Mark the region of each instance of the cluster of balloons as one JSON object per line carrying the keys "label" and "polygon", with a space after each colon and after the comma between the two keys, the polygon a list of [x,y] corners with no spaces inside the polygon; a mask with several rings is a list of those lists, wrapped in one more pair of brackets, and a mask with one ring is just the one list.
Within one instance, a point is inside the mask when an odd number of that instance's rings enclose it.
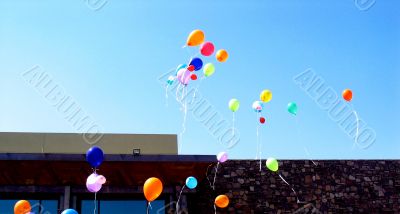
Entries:
{"label": "cluster of balloons", "polygon": [[[189,64],[181,64],[177,66],[175,75],[169,76],[167,82],[168,85],[172,85],[175,80],[178,80],[180,84],[185,85],[185,86],[189,84],[190,80],[197,80],[198,78],[197,74],[194,72],[203,69],[203,73],[204,77],[208,77],[214,74],[215,70],[214,64],[210,62],[203,65],[204,64],[202,59],[198,57],[194,57],[190,59]],[[209,41],[205,41],[205,36],[203,31],[197,29],[197,30],[192,31],[189,35],[187,39],[186,46],[192,47],[199,46],[199,51],[202,56],[207,57],[211,56],[215,52],[215,47],[213,43]],[[215,56],[218,62],[225,62],[229,56],[227,51],[223,49],[217,51]]]}
{"label": "cluster of balloons", "polygon": [[[260,100],[254,101],[252,105],[253,110],[258,113],[261,113],[264,107],[264,103],[267,103],[271,101],[272,97],[272,92],[270,90],[266,89],[260,93]],[[264,117],[260,116],[259,121],[262,124],[264,124],[266,120],[265,119]]]}
{"label": "cluster of balloons", "polygon": [[88,177],[86,181],[86,186],[88,191],[91,192],[96,193],[101,190],[102,186],[106,182],[106,178],[102,175],[98,175],[96,172],[96,168],[99,167],[102,163],[104,159],[104,153],[100,147],[94,146],[89,149],[86,154],[86,158],[88,163],[93,167],[94,167],[94,172],[90,175]]}

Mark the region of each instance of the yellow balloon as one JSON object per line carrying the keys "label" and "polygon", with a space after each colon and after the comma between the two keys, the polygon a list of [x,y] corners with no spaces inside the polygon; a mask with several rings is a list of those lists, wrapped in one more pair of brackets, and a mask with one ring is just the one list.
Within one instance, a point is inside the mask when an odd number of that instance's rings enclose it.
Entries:
{"label": "yellow balloon", "polygon": [[197,46],[203,43],[205,39],[205,35],[204,35],[203,31],[197,29],[197,30],[192,31],[189,35],[187,39],[186,45],[189,46]]}
{"label": "yellow balloon", "polygon": [[227,51],[223,49],[219,50],[218,50],[216,54],[216,59],[220,62],[224,62],[228,59],[229,55]]}
{"label": "yellow balloon", "polygon": [[267,103],[265,102],[269,102],[272,98],[272,92],[269,90],[263,90],[260,95],[260,99],[261,101]]}
{"label": "yellow balloon", "polygon": [[203,70],[205,78],[206,77],[208,77],[212,75],[215,71],[215,67],[212,63],[208,63],[204,66]]}

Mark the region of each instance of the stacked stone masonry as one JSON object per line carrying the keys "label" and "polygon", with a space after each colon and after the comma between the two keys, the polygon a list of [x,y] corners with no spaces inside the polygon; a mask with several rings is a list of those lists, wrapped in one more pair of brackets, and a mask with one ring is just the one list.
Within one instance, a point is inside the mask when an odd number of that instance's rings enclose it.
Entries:
{"label": "stacked stone masonry", "polygon": [[[247,160],[231,160],[219,165],[214,191],[210,186],[209,180],[205,179],[200,183],[195,194],[189,195],[188,202],[189,210],[194,210],[198,213],[214,213],[213,200],[218,194],[225,194],[231,199],[228,207],[224,209],[217,208],[217,213],[350,213],[400,213],[400,160],[314,160],[315,164],[310,160],[281,160],[279,171],[275,173],[267,170],[265,166],[265,159],[262,163],[262,170],[259,172],[259,162]],[[212,182],[213,174],[210,169],[208,179]],[[280,174],[291,186],[282,181]],[[291,188],[297,193],[300,203],[298,203],[296,195]]]}

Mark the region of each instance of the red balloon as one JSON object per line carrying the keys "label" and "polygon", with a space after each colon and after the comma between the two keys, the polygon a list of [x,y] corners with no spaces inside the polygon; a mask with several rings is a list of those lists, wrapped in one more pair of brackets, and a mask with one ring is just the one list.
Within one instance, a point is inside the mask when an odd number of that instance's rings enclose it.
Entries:
{"label": "red balloon", "polygon": [[214,46],[213,43],[209,42],[206,42],[202,44],[200,48],[200,50],[201,54],[205,56],[209,56],[213,54],[214,50]]}
{"label": "red balloon", "polygon": [[259,121],[260,121],[261,124],[264,124],[266,120],[265,119],[264,117],[260,117]]}
{"label": "red balloon", "polygon": [[342,93],[343,99],[347,101],[348,102],[350,102],[352,99],[352,91],[349,89],[345,89]]}
{"label": "red balloon", "polygon": [[187,69],[192,72],[193,71],[195,70],[195,66],[194,65],[190,65]]}
{"label": "red balloon", "polygon": [[197,75],[196,74],[192,74],[191,77],[192,80],[197,80]]}

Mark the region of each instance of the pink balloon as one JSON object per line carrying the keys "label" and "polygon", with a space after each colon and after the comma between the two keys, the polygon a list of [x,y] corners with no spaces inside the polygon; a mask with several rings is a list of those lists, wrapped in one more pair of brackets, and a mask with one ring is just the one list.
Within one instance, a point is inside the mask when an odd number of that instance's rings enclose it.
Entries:
{"label": "pink balloon", "polygon": [[213,43],[209,42],[204,42],[200,47],[200,51],[202,55],[207,56],[208,56],[212,55],[214,51],[214,47]]}
{"label": "pink balloon", "polygon": [[92,173],[87,179],[86,185],[88,190],[88,191],[93,192],[97,192],[101,189],[103,184],[106,182],[106,178],[105,177],[101,175],[97,175],[96,173]]}
{"label": "pink balloon", "polygon": [[228,160],[228,154],[225,152],[220,152],[219,154],[218,152],[217,158],[218,162],[222,163]]}
{"label": "pink balloon", "polygon": [[189,81],[191,76],[191,72],[187,69],[185,68],[183,68],[178,71],[177,76],[178,81],[182,84],[187,85]]}

